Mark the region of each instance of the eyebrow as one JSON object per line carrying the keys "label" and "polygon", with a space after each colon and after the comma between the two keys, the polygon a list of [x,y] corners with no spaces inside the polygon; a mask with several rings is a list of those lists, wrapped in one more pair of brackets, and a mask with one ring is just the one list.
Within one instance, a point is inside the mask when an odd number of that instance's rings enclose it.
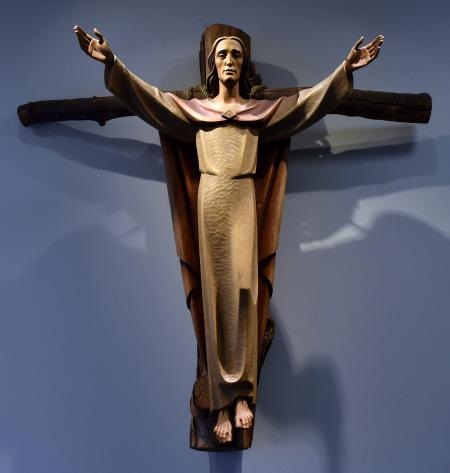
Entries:
{"label": "eyebrow", "polygon": [[[216,52],[216,54],[220,54],[220,53],[229,51],[228,49],[224,48],[221,49]],[[238,49],[234,48],[233,49],[232,47],[231,52],[237,52],[241,54],[242,54],[242,51]]]}

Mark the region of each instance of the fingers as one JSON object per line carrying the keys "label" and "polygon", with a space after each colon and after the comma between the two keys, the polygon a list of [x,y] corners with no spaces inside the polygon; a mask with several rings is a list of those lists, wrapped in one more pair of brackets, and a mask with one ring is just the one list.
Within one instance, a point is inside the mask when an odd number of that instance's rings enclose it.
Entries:
{"label": "fingers", "polygon": [[79,26],[75,25],[73,29],[76,34],[81,48],[86,52],[90,53],[91,55],[96,43],[100,45],[107,43],[102,33],[96,28],[94,28],[94,34],[99,39],[96,39],[92,36],[87,33]]}
{"label": "fingers", "polygon": [[378,35],[375,39],[374,41],[379,45],[381,45],[384,41],[384,36],[382,35]]}
{"label": "fingers", "polygon": [[371,60],[375,59],[378,55],[380,51],[382,45],[384,41],[384,36],[382,35],[378,35],[375,39],[366,46],[367,49]]}
{"label": "fingers", "polygon": [[88,34],[80,27],[77,24],[73,29],[77,36],[81,49],[82,49],[86,52],[88,51],[89,45],[93,38]]}
{"label": "fingers", "polygon": [[78,36],[90,37],[80,26],[76,25],[73,28],[73,29]]}
{"label": "fingers", "polygon": [[77,25],[73,27],[73,29],[77,36],[79,40],[83,40],[85,42],[89,43],[93,38],[93,37],[86,33],[82,28]]}
{"label": "fingers", "polygon": [[88,53],[91,55],[93,55],[95,42],[98,40],[93,39],[89,42],[88,49]]}
{"label": "fingers", "polygon": [[105,41],[103,34],[96,28],[94,26],[94,33],[97,37],[99,40],[99,44],[103,44]]}
{"label": "fingers", "polygon": [[360,45],[361,45],[364,40],[364,36],[361,36],[360,38],[355,44],[352,49],[358,49]]}
{"label": "fingers", "polygon": [[90,41],[87,39],[83,37],[77,36],[78,41],[81,48],[84,52],[88,52]]}
{"label": "fingers", "polygon": [[379,34],[376,38],[366,45],[367,49],[370,51],[374,51],[380,47],[381,47],[382,44],[384,40],[384,36],[380,35]]}
{"label": "fingers", "polygon": [[380,51],[381,47],[381,44],[375,51],[373,55],[372,60],[376,59],[376,58],[378,55]]}

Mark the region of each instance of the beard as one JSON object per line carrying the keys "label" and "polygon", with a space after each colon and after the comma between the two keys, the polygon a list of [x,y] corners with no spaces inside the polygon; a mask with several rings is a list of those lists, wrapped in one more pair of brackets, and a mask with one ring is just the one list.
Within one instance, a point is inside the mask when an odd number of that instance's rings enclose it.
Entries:
{"label": "beard", "polygon": [[228,77],[223,80],[222,81],[222,82],[227,89],[231,89],[232,88],[238,83],[239,83],[239,78],[232,77]]}

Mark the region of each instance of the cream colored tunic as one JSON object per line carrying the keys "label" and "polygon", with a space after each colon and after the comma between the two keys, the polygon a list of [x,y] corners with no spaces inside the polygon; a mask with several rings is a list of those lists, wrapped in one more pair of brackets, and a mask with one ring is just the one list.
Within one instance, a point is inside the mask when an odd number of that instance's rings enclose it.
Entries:
{"label": "cream colored tunic", "polygon": [[248,397],[254,404],[256,400],[258,359],[257,354],[257,309],[258,287],[257,233],[255,193],[252,176],[256,172],[258,141],[272,141],[292,135],[310,125],[332,110],[351,88],[349,77],[342,66],[318,85],[268,105],[269,113],[259,113],[265,105],[252,101],[251,107],[243,107],[230,121],[205,101],[184,101],[147,84],[128,71],[120,61],[116,59],[113,68],[106,69],[105,80],[108,89],[116,95],[136,114],[166,134],[178,140],[191,142],[195,139],[201,175],[198,196],[198,225],[201,279],[205,327],[210,404],[212,410],[219,409],[230,404],[240,397]]}
{"label": "cream colored tunic", "polygon": [[216,409],[230,404],[238,397],[250,397],[254,402],[256,398],[257,364],[257,297],[258,293],[257,254],[257,234],[255,196],[252,176],[256,168],[258,133],[254,130],[229,125],[205,131],[200,129],[197,133],[197,147],[201,176],[198,194],[198,222],[202,291],[205,322],[209,389],[211,406]]}

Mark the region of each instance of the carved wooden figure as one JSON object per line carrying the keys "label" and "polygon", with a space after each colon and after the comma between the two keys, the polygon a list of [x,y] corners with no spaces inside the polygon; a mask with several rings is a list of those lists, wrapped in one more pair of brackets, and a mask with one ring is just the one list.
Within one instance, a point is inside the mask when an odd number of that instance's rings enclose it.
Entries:
{"label": "carved wooden figure", "polygon": [[[82,50],[93,58],[105,64],[105,81],[107,88],[124,104],[104,98],[99,110],[94,98],[84,104],[85,110],[75,110],[81,102],[67,103],[66,117],[51,115],[51,104],[21,106],[18,111],[23,121],[33,121],[33,116],[47,110],[47,118],[38,117],[34,121],[75,118],[73,114],[103,122],[113,117],[135,114],[159,130],[164,154],[168,186],[177,251],[179,257],[188,308],[191,312],[198,343],[197,377],[191,400],[191,447],[202,450],[245,449],[251,445],[259,372],[273,335],[273,325],[269,310],[286,177],[290,136],[304,129],[345,103],[352,91],[352,72],[371,63],[377,57],[384,39],[381,35],[362,47],[362,37],[334,72],[314,87],[276,92],[265,90],[258,84],[250,57],[250,38],[241,30],[225,25],[213,25],[203,33],[200,55],[202,81],[205,86],[205,97],[198,88],[189,100],[176,93],[164,92],[144,82],[127,69],[114,54],[101,33],[94,29],[97,39],[74,27]],[[380,114],[377,118],[398,119],[398,114],[416,113],[412,121],[427,121],[431,107],[429,97],[424,93],[419,97],[411,95],[387,106],[375,102],[367,114]],[[412,105],[419,112],[410,112]],[[253,98],[257,93],[264,98]]]}

